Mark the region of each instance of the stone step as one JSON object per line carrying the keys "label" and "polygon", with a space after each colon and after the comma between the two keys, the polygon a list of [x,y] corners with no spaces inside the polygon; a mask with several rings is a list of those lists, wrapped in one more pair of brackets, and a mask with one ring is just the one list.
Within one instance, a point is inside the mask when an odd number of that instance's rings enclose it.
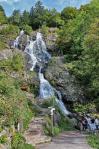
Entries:
{"label": "stone step", "polygon": [[30,123],[28,129],[25,131],[24,136],[26,140],[27,143],[30,144],[35,145],[43,143],[50,142],[51,140],[52,139],[44,134],[43,125],[45,122],[44,123],[44,118],[42,117],[35,117],[37,118],[33,118]]}

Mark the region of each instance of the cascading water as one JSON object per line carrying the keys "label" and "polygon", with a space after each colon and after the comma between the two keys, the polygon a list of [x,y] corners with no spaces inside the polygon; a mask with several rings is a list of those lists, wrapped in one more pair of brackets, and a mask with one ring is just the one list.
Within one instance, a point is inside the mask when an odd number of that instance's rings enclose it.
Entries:
{"label": "cascading water", "polygon": [[27,63],[30,63],[32,67],[31,66],[30,71],[33,71],[36,65],[37,61],[37,59],[35,55],[34,56],[34,51],[33,50],[35,46],[35,41],[28,41],[27,45],[25,49],[25,53],[27,53],[30,57],[30,61]]}
{"label": "cascading water", "polygon": [[[63,102],[62,101],[61,93],[52,87],[50,83],[44,78],[44,74],[41,72],[45,65],[51,58],[50,54],[47,51],[46,45],[44,41],[43,40],[42,35],[41,33],[37,33],[36,39],[35,41],[31,40],[30,41],[28,37],[27,40],[27,44],[24,52],[31,58],[28,59],[30,59],[28,63],[32,64],[31,65],[31,66],[30,70],[33,71],[36,66],[37,65],[38,65],[40,69],[39,70],[40,89],[40,99],[46,99],[44,100],[49,99],[55,97],[55,100],[60,109],[63,113],[65,115],[69,115],[70,113],[66,108]],[[22,36],[23,32],[21,30],[20,34],[21,35],[17,37],[17,40],[15,41],[17,44],[15,45],[18,45],[18,40],[20,36]]]}
{"label": "cascading water", "polygon": [[53,88],[50,84],[44,77],[43,72],[42,74],[40,70],[39,74],[40,84],[40,95],[41,99],[46,99],[44,100],[51,98],[53,98],[54,97],[57,104],[60,109],[64,115],[69,115],[70,113],[66,108],[63,102],[62,101],[61,95],[60,92]]}
{"label": "cascading water", "polygon": [[47,52],[45,43],[44,42],[42,38],[42,37],[41,33],[37,33],[37,36],[35,41],[29,40],[28,39],[27,45],[25,49],[25,51],[30,57],[30,61],[29,62],[32,66],[33,67],[29,70],[33,70],[35,68],[36,64],[40,67],[40,66],[44,67],[45,64],[48,63],[48,62],[51,57],[49,53]]}
{"label": "cascading water", "polygon": [[43,99],[48,99],[54,96],[54,91],[52,87],[49,82],[45,79],[43,73],[41,73],[41,68],[39,72],[40,86],[40,98]]}
{"label": "cascading water", "polygon": [[19,44],[19,39],[23,34],[24,36],[24,31],[23,30],[19,32],[21,33],[19,35],[14,42],[13,45],[15,48],[18,48]]}

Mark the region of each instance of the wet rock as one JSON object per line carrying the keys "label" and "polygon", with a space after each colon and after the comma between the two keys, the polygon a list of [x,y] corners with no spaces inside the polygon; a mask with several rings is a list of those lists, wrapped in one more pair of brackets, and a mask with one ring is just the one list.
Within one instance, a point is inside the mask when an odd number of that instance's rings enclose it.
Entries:
{"label": "wet rock", "polygon": [[79,82],[78,83],[74,76],[70,74],[64,63],[64,58],[62,57],[53,57],[50,63],[49,64],[45,74],[45,76],[54,87],[61,92],[62,96],[65,102],[66,101],[81,101],[81,103],[84,99],[83,90],[80,85]]}

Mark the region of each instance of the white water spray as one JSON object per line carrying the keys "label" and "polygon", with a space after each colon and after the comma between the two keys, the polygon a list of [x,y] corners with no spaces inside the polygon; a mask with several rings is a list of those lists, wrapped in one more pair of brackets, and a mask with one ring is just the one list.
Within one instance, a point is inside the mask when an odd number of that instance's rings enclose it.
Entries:
{"label": "white water spray", "polygon": [[17,48],[18,48],[19,44],[19,39],[22,38],[20,37],[24,35],[24,31],[22,30],[21,30],[19,35],[15,40],[13,44],[14,47]]}

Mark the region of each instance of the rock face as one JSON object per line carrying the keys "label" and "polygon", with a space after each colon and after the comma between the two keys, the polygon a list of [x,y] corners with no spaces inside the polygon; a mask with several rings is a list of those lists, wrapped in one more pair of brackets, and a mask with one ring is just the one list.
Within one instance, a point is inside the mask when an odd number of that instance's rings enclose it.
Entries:
{"label": "rock face", "polygon": [[75,77],[70,74],[64,63],[64,58],[60,57],[53,57],[50,63],[49,64],[45,74],[45,76],[54,87],[61,92],[62,96],[64,101],[83,101],[84,99],[83,91],[82,90],[80,86],[76,80]]}
{"label": "rock face", "polygon": [[57,33],[57,28],[49,28],[49,32],[46,37],[45,40],[48,51],[50,53],[53,55],[57,55],[57,51],[56,53],[57,49],[56,41],[57,39],[57,35],[56,31]]}
{"label": "rock face", "polygon": [[19,38],[19,50],[20,48],[23,52],[25,48],[27,43],[27,35],[25,34],[23,35]]}

